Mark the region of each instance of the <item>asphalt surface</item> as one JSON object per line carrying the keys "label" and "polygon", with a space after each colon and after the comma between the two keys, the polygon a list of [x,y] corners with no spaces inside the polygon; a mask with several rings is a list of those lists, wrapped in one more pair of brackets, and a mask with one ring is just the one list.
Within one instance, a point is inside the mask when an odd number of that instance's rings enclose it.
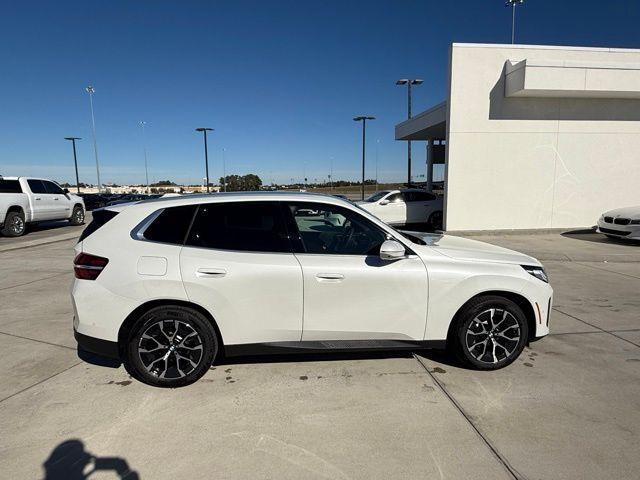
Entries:
{"label": "asphalt surface", "polygon": [[92,471],[91,478],[339,479],[440,478],[541,479],[638,479],[640,462],[640,247],[604,241],[596,234],[565,235],[487,236],[487,240],[537,255],[545,263],[555,290],[555,305],[551,320],[551,336],[532,344],[512,366],[493,373],[464,370],[443,354],[424,352],[394,354],[243,358],[213,367],[203,379],[190,387],[174,390],[155,389],[131,380],[123,369],[95,365],[78,359],[72,332],[69,296],[74,239],[65,239],[70,227],[41,230],[19,239],[0,239],[0,248],[20,244],[20,249],[0,251],[0,468],[3,478],[83,478]]}

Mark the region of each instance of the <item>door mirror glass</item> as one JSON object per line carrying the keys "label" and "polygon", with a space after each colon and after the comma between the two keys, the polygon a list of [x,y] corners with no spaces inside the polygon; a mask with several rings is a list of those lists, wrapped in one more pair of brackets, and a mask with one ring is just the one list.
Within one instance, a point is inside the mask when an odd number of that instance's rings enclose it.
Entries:
{"label": "door mirror glass", "polygon": [[390,203],[389,200],[385,199],[384,199],[379,202],[379,205],[386,205]]}
{"label": "door mirror glass", "polygon": [[380,250],[380,258],[383,260],[390,261],[399,259],[405,257],[406,252],[404,246],[396,240],[387,240],[382,243]]}

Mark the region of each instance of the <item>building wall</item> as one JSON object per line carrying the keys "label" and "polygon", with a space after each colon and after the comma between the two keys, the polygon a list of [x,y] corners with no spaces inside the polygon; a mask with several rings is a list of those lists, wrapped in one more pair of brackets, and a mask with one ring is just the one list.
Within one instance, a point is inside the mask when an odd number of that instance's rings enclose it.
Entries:
{"label": "building wall", "polygon": [[572,98],[504,98],[504,69],[506,61],[537,60],[622,63],[640,65],[640,50],[605,49],[529,46],[454,44],[451,49],[447,131],[446,198],[446,229],[451,231],[468,230],[567,228],[593,226],[603,211],[614,208],[640,204],[640,99]]}

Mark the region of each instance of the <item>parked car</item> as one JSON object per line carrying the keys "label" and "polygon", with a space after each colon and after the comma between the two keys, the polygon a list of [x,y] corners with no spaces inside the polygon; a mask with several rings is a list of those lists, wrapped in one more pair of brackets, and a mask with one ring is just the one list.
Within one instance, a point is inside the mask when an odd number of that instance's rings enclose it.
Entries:
{"label": "parked car", "polygon": [[621,208],[608,211],[602,214],[597,223],[598,231],[604,234],[608,237],[613,238],[633,240],[640,240],[640,206]]}
{"label": "parked car", "polygon": [[115,206],[96,211],[75,248],[75,279],[72,289],[75,337],[81,349],[120,359],[133,377],[151,385],[171,388],[189,384],[201,377],[218,357],[258,352],[393,348],[450,347],[466,365],[488,371],[508,365],[515,360],[529,341],[547,334],[553,294],[542,265],[535,258],[507,249],[455,236],[401,233],[349,202],[329,196],[280,192],[186,196]]}
{"label": "parked car", "polygon": [[427,224],[434,230],[442,229],[443,198],[423,189],[403,189],[401,190],[385,190],[377,192],[363,202],[358,202],[359,206],[376,216],[386,223],[393,225]]}
{"label": "parked car", "polygon": [[83,200],[85,204],[86,211],[92,211],[104,207],[111,198],[107,195],[103,194],[91,193],[82,193],[78,194]]}
{"label": "parked car", "polygon": [[84,203],[81,197],[71,194],[56,183],[50,180],[24,177],[0,177],[0,231],[4,236],[16,237],[25,234],[27,224],[50,220],[69,220],[71,225],[80,225],[84,223],[85,215]]}

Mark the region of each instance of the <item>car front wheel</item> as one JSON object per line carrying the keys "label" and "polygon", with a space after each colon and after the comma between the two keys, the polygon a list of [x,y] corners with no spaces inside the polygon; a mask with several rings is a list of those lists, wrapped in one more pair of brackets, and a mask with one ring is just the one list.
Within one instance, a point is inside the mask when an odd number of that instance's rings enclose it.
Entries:
{"label": "car front wheel", "polygon": [[482,370],[494,370],[507,366],[519,356],[527,342],[528,334],[528,328],[526,318],[520,307],[515,303],[507,298],[496,296],[483,296],[472,300],[465,305],[458,315],[453,333],[452,345],[457,356],[464,364],[472,368]]}
{"label": "car front wheel", "polygon": [[219,349],[219,344],[214,330],[208,319],[198,311],[186,307],[169,305],[152,308],[139,318],[131,331],[126,347],[125,358],[125,367],[134,378],[153,386],[172,388],[185,386],[195,382],[205,374],[210,367]]}

